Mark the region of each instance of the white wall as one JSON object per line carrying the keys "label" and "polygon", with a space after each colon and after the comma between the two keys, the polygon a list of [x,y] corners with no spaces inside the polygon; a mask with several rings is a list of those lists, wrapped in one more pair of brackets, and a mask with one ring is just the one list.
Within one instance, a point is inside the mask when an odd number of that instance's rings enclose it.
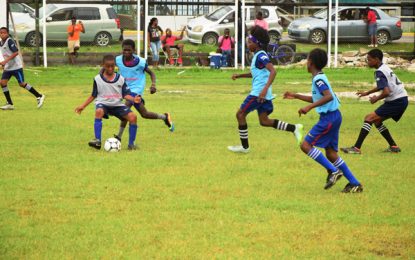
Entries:
{"label": "white wall", "polygon": [[[0,27],[7,27],[7,1],[5,0],[0,0]],[[3,60],[1,53],[0,54],[0,60]]]}

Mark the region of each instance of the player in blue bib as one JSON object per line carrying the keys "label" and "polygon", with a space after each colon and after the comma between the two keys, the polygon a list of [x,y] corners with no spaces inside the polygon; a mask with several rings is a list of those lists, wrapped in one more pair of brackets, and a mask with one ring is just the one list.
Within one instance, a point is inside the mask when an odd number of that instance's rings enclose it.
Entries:
{"label": "player in blue bib", "polygon": [[237,111],[236,116],[238,124],[241,145],[232,146],[228,146],[228,149],[233,152],[242,153],[249,153],[248,132],[248,128],[246,118],[249,113],[257,109],[259,119],[261,126],[269,127],[273,127],[278,130],[293,132],[297,140],[298,145],[302,138],[302,125],[300,124],[295,125],[284,122],[277,119],[270,119],[269,116],[273,111],[273,105],[272,100],[273,98],[271,85],[275,78],[276,72],[265,50],[270,40],[267,31],[257,25],[251,29],[251,34],[248,38],[247,45],[250,51],[255,53],[251,65],[251,72],[246,74],[234,74],[232,77],[233,81],[238,78],[252,78],[252,89],[250,93]]}
{"label": "player in blue bib", "polygon": [[[327,54],[324,50],[318,49],[314,49],[309,54],[307,62],[307,66],[308,72],[312,74],[313,78],[312,83],[312,96],[307,96],[291,92],[286,92],[283,98],[292,99],[298,99],[312,103],[298,110],[299,115],[306,114],[314,108],[320,116],[318,123],[312,128],[301,145],[301,150],[325,168],[329,172],[326,182],[325,189],[331,188],[343,174],[349,182],[342,191],[346,193],[355,192],[362,192],[363,188],[359,181],[356,179],[346,164],[338,154],[338,146],[339,132],[342,121],[342,117],[339,108],[339,101],[332,89],[325,74],[321,71],[327,65]],[[324,148],[326,153],[326,157],[316,148],[314,146]]]}
{"label": "player in blue bib", "polygon": [[[149,119],[159,119],[163,121],[172,133],[174,130],[174,126],[169,113],[160,114],[148,111],[145,106],[145,102],[142,96],[143,96],[146,83],[146,77],[145,72],[150,75],[152,83],[150,90],[150,94],[156,93],[156,78],[154,73],[149,68],[145,59],[134,54],[135,50],[135,41],[127,39],[122,44],[123,54],[116,57],[116,64],[120,74],[124,77],[133,97],[137,96],[141,96],[141,103],[135,104],[127,100],[126,104],[129,108],[134,105],[135,109],[139,112],[142,118]],[[123,132],[128,121],[121,121],[120,127],[118,135],[114,135],[115,138],[121,140]]]}

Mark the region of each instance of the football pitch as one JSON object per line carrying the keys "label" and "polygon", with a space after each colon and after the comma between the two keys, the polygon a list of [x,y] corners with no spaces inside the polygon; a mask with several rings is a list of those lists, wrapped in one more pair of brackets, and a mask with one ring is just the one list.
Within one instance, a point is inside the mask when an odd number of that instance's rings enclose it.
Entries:
{"label": "football pitch", "polygon": [[[93,138],[94,107],[92,103],[79,117],[73,110],[91,94],[93,79],[100,68],[62,68],[25,69],[26,80],[46,96],[44,106],[37,110],[35,97],[18,87],[14,79],[8,85],[15,105],[15,111],[0,111],[0,259],[27,258],[41,259],[78,258],[173,258],[180,259],[275,258],[338,258],[373,259],[381,257],[415,258],[415,164],[415,114],[412,101],[399,124],[388,119],[385,124],[402,150],[399,154],[384,153],[387,143],[374,127],[362,147],[362,155],[340,154],[364,186],[364,192],[359,194],[344,194],[340,192],[347,183],[343,177],[331,190],[323,190],[327,173],[321,166],[301,152],[292,134],[260,126],[255,112],[248,116],[249,137],[251,153],[242,155],[229,152],[226,146],[240,144],[235,113],[250,90],[250,79],[230,80],[233,70],[186,69],[156,71],[158,92],[151,96],[147,88],[144,96],[148,110],[161,113],[170,111],[177,130],[171,134],[161,120],[146,120],[138,117],[137,151],[127,151],[127,142],[123,142],[120,153],[109,153],[92,149],[86,143]],[[304,68],[278,69],[272,92],[277,95],[271,117],[292,123],[303,123],[306,132],[318,121],[318,115],[314,110],[299,118],[297,110],[307,104],[297,100],[282,100],[282,93],[287,90],[306,93],[310,91],[311,78]],[[343,121],[340,134],[340,147],[353,145],[361,128],[364,116],[380,105],[351,98],[341,98]],[[332,86],[337,93],[368,89],[374,86],[373,69],[325,69]],[[410,96],[415,96],[415,74],[402,70],[394,71],[404,83]],[[118,132],[119,121],[112,117],[103,123],[103,140]],[[124,132],[124,140],[128,139],[128,131]]]}

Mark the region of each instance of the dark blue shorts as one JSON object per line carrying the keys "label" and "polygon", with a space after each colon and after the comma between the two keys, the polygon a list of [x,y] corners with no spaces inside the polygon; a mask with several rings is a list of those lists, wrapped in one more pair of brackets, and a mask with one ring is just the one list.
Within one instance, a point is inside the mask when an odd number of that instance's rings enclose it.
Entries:
{"label": "dark blue shorts", "polygon": [[371,23],[373,24],[368,24],[368,32],[369,36],[375,36],[376,34],[377,28],[377,24],[375,23]]}
{"label": "dark blue shorts", "polygon": [[408,105],[408,97],[403,97],[392,101],[386,102],[379,107],[379,108],[375,110],[375,113],[379,116],[385,119],[391,118],[395,121],[398,122],[404,113]]}
{"label": "dark blue shorts", "polygon": [[[139,110],[140,105],[142,105],[144,106],[145,105],[145,101],[143,97],[141,97],[141,102],[139,103],[135,103],[128,101],[129,103],[133,104],[133,105],[138,112]],[[138,95],[138,94],[131,92],[131,96],[134,97]]]}
{"label": "dark blue shorts", "polygon": [[342,117],[340,111],[336,109],[336,111],[325,113],[320,114],[320,118],[317,124],[313,126],[309,133],[306,135],[305,140],[312,145],[323,148],[331,148],[338,152],[339,131],[342,121]]}
{"label": "dark blue shorts", "polygon": [[271,100],[265,100],[264,103],[260,103],[257,101],[258,97],[250,95],[249,94],[240,107],[240,109],[247,114],[255,110],[257,110],[258,114],[267,113],[268,115],[272,113],[273,111],[273,104]]}
{"label": "dark blue shorts", "polygon": [[22,67],[21,69],[8,71],[3,71],[2,78],[0,79],[5,80],[3,79],[9,80],[13,75],[16,78],[19,84],[24,82],[24,75]]}
{"label": "dark blue shorts", "polygon": [[96,107],[96,109],[103,109],[104,111],[104,118],[108,119],[110,115],[111,116],[114,116],[120,119],[123,119],[124,116],[131,112],[132,112],[130,108],[124,105],[122,106],[108,106],[101,104],[97,104]]}

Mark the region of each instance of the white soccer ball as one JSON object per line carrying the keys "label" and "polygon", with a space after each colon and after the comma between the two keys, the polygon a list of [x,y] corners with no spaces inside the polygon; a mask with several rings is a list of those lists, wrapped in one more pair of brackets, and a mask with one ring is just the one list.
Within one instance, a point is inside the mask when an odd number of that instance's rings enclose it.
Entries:
{"label": "white soccer ball", "polygon": [[106,140],[104,146],[104,150],[108,152],[117,152],[121,150],[121,143],[118,139],[114,138],[110,138]]}

